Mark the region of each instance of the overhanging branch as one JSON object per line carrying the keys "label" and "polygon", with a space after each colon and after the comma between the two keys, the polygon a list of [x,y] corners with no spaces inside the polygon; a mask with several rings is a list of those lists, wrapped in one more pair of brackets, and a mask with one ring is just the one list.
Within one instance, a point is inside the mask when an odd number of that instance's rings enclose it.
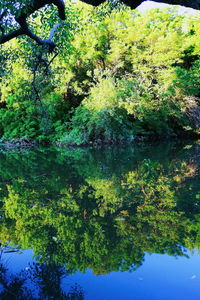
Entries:
{"label": "overhanging branch", "polygon": [[[32,32],[27,23],[27,18],[36,11],[45,6],[46,5],[55,4],[53,5],[57,6],[60,19],[65,20],[66,16],[65,15],[65,5],[63,0],[33,0],[33,1],[30,6],[25,6],[21,11],[16,13],[15,19],[18,24],[19,24],[20,28],[11,32],[5,35],[3,30],[1,30],[2,34],[0,37],[0,44],[2,44],[20,35],[26,35],[37,42],[40,45],[44,45],[48,46],[50,51],[52,51],[55,47],[56,46],[54,42],[50,38],[46,40],[41,38]],[[1,27],[2,27],[1,22],[1,17],[0,22]]]}
{"label": "overhanging branch", "polygon": [[12,32],[6,35],[2,35],[0,38],[0,44],[6,43],[7,42],[12,39],[17,37],[23,34],[23,32],[21,28],[16,30],[15,30]]}
{"label": "overhanging branch", "polygon": [[[0,29],[1,33],[0,40],[0,45],[20,35],[26,35],[35,41],[40,45],[44,45],[48,46],[50,51],[54,49],[56,45],[52,40],[54,34],[56,30],[60,24],[56,25],[52,30],[48,39],[43,39],[38,36],[32,32],[27,23],[27,18],[36,11],[43,7],[46,5],[54,4],[57,7],[59,16],[62,21],[66,19],[65,11],[65,7],[64,0],[34,0],[28,5],[23,7],[21,11],[16,12],[15,19],[18,24],[19,24],[20,28],[9,33],[5,34],[2,22],[6,8],[1,12],[0,19]],[[160,2],[175,5],[179,5],[189,7],[195,9],[200,9],[200,0],[167,0],[163,1],[157,0],[153,0],[156,2]],[[121,0],[121,2],[130,7],[134,9],[138,6],[145,1],[139,0]],[[93,6],[97,6],[101,4],[107,0],[82,0],[82,2],[89,4]]]}

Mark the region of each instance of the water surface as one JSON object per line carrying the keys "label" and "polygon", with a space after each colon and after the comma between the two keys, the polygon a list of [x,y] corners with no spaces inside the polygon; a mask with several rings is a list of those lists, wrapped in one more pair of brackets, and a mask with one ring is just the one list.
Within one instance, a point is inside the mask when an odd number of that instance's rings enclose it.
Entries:
{"label": "water surface", "polygon": [[163,299],[198,299],[200,279],[200,256],[198,250],[200,246],[200,182],[199,178],[200,166],[199,143],[189,141],[184,143],[170,142],[127,147],[117,147],[93,149],[38,149],[34,151],[8,152],[0,151],[0,197],[1,201],[0,224],[1,257],[0,266],[0,295],[2,299],[84,299],[88,300],[117,299]]}

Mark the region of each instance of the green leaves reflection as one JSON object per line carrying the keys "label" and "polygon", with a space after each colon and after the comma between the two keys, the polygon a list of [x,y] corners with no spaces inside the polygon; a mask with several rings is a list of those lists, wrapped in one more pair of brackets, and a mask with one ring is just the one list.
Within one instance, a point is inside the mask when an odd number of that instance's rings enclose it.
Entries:
{"label": "green leaves reflection", "polygon": [[[156,253],[164,253],[175,256],[186,255],[186,248],[199,248],[199,214],[197,209],[199,205],[197,177],[198,169],[198,161],[195,154],[199,151],[198,147],[195,143],[191,149],[184,148],[180,145],[173,146],[166,151],[166,145],[125,149],[114,149],[97,151],[80,149],[74,150],[40,150],[23,154],[9,153],[1,154],[1,208],[0,239],[2,244],[10,243],[24,249],[33,248],[36,257],[42,263],[47,262],[65,266],[70,273],[79,270],[83,272],[88,268],[92,269],[95,274],[103,274],[113,271],[133,270],[139,267],[144,261],[145,252]],[[188,194],[191,206],[191,213],[188,210],[187,198]]]}

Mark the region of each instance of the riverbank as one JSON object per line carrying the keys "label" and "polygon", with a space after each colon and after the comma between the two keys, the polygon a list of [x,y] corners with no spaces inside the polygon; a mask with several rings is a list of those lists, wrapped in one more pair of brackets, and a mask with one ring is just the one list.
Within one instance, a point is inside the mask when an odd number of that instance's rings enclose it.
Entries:
{"label": "riverbank", "polygon": [[112,141],[105,141],[99,140],[83,144],[68,143],[57,141],[53,143],[50,141],[46,141],[41,143],[37,141],[26,138],[18,138],[12,139],[0,140],[0,148],[7,151],[29,149],[37,148],[42,146],[46,148],[53,146],[61,148],[90,148],[103,147],[108,148],[114,146],[124,147],[125,146],[131,146],[136,145],[156,143],[169,141],[170,142],[179,142],[183,143],[189,141],[198,141],[200,138],[200,134],[196,134],[192,133],[192,134],[183,135],[170,137],[171,136],[161,137],[159,138],[155,136],[138,136],[133,139],[128,140]]}

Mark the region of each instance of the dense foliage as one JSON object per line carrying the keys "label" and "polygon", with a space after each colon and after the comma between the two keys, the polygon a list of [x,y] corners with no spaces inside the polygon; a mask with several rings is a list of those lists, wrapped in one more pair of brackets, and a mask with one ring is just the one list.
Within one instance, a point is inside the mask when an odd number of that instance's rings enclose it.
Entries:
{"label": "dense foliage", "polygon": [[[2,63],[0,71],[1,81],[0,93],[1,97],[0,118],[0,131],[2,139],[19,138],[24,138],[70,144],[107,143],[133,140],[139,136],[167,137],[198,132],[200,125],[199,121],[200,49],[199,37],[200,33],[199,14],[182,16],[177,14],[176,10],[152,10],[141,14],[120,5],[111,11],[109,5],[105,5],[98,10],[79,3],[73,6],[66,6],[67,26],[59,27],[55,35],[55,40],[58,45],[57,52],[50,54],[42,47],[33,48],[33,42],[23,37],[9,42],[1,47],[0,59]],[[52,9],[50,9],[35,14],[32,26],[36,32],[44,37],[50,29],[53,21]]]}

